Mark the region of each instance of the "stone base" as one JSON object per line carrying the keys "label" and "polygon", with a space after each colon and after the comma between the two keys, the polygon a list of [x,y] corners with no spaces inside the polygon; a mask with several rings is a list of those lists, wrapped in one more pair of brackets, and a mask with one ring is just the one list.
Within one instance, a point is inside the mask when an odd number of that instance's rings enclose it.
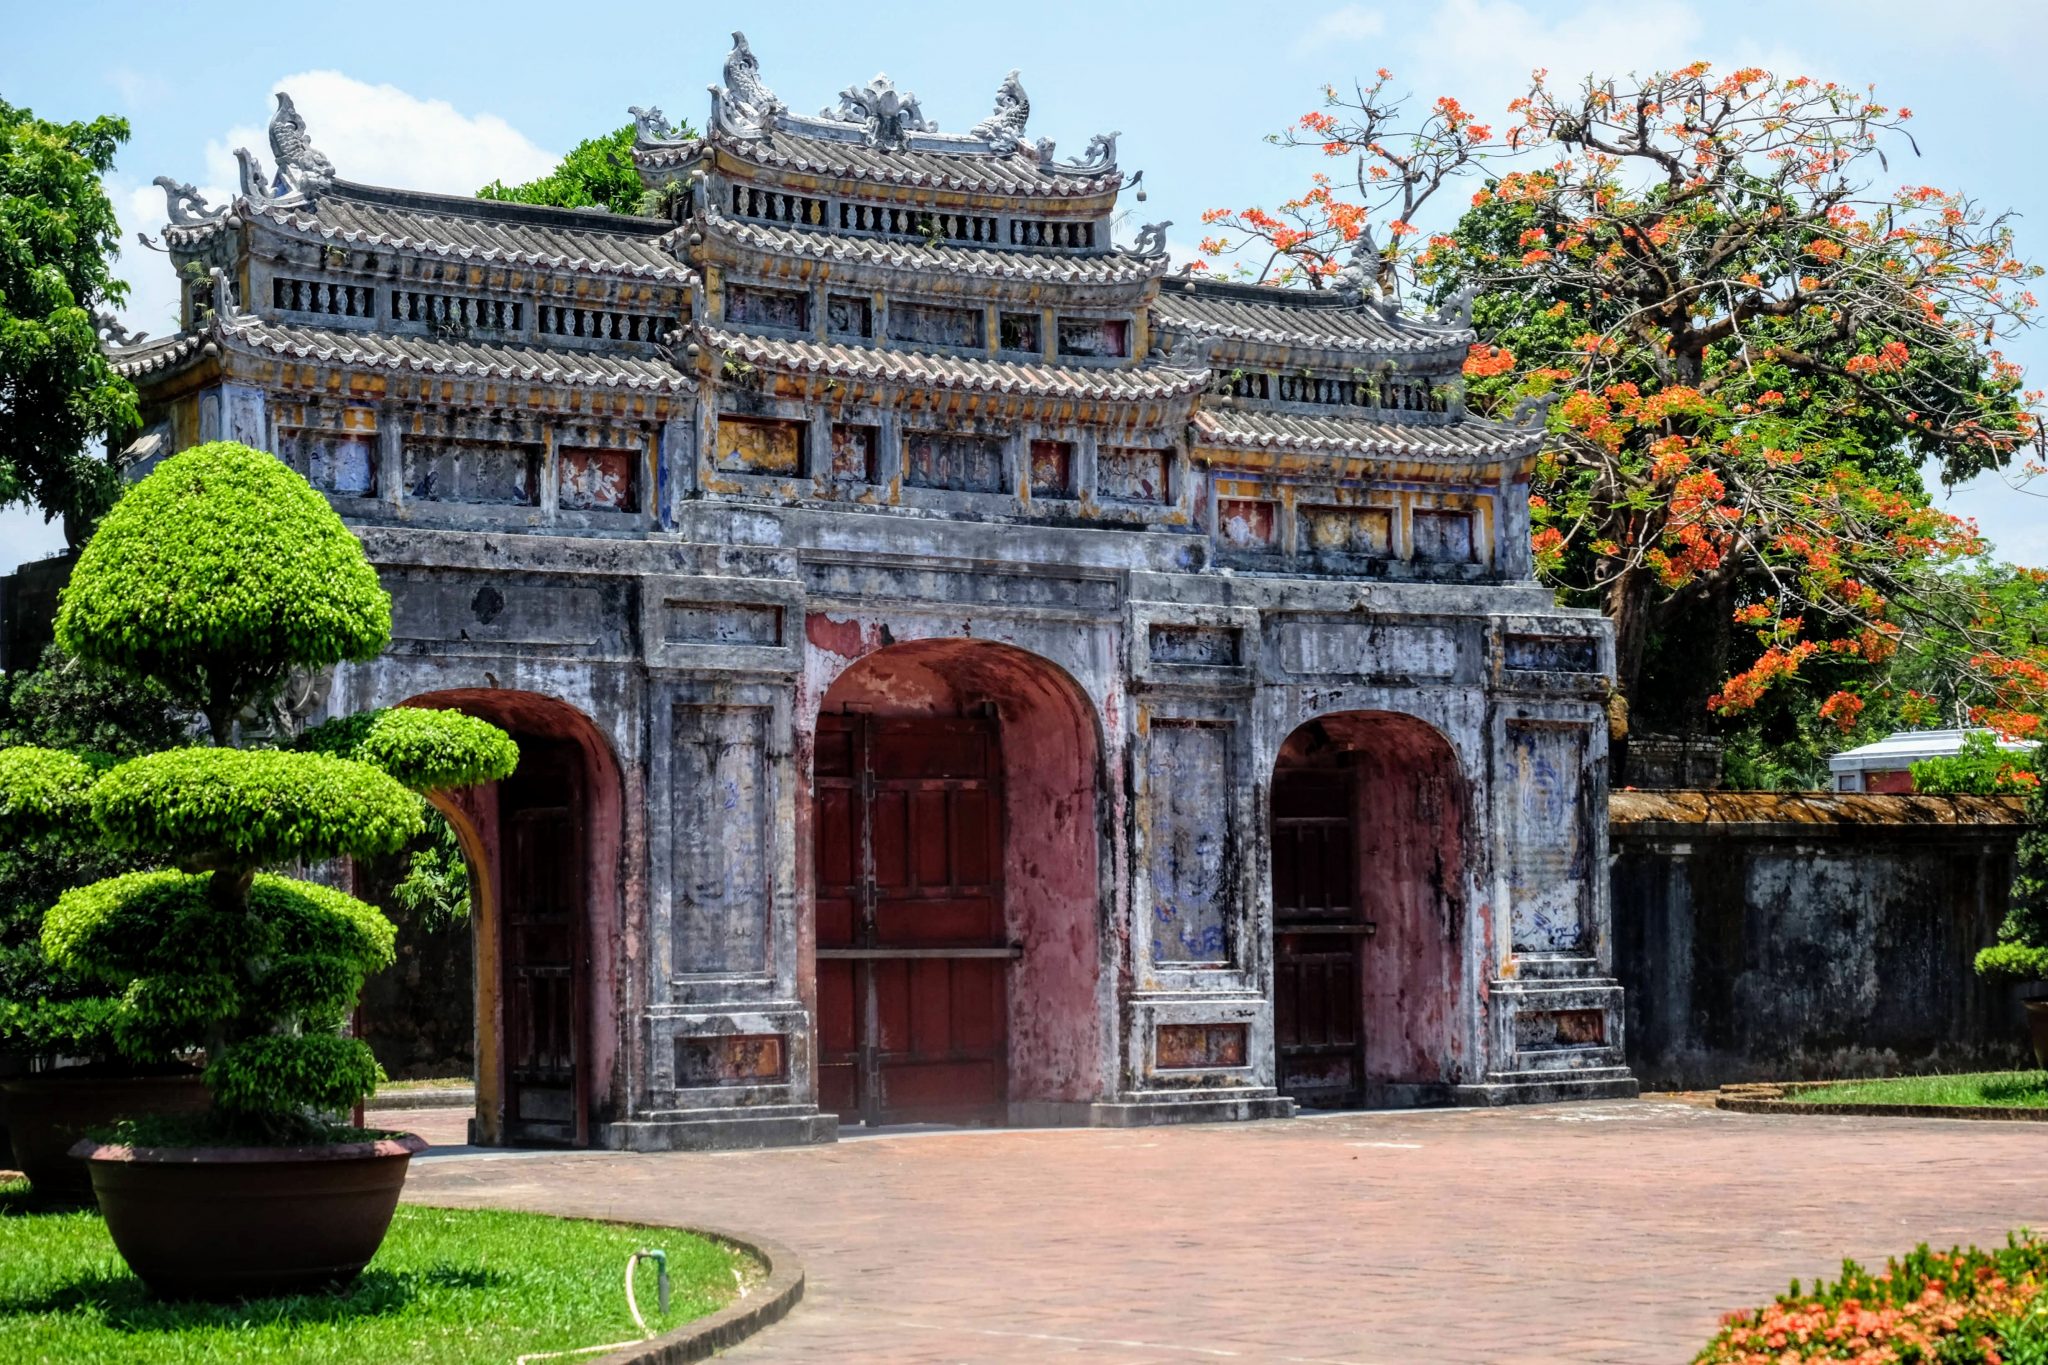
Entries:
{"label": "stone base", "polygon": [[1221,1095],[1213,1093],[1181,1094],[1170,1092],[1141,1093],[1120,1100],[1096,1102],[1086,1106],[1086,1122],[1089,1126],[1124,1128],[1184,1123],[1225,1122],[1293,1117],[1297,1109],[1295,1100],[1269,1091],[1245,1095]]}
{"label": "stone base", "polygon": [[808,1106],[786,1108],[715,1110],[623,1121],[599,1126],[593,1136],[592,1147],[645,1152],[734,1150],[836,1142],[838,1135],[839,1117]]}
{"label": "stone base", "polygon": [[1637,1080],[1626,1067],[1603,1067],[1566,1071],[1493,1073],[1482,1083],[1456,1086],[1453,1093],[1456,1104],[1469,1106],[1494,1106],[1593,1100],[1634,1099],[1641,1093]]}

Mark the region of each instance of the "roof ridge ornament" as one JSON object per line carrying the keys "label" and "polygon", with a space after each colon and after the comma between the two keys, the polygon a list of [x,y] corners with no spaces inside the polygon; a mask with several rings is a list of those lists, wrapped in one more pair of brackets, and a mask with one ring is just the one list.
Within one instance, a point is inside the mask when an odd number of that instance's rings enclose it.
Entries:
{"label": "roof ridge ornament", "polygon": [[640,107],[636,105],[627,107],[635,122],[635,147],[680,145],[686,141],[669,122],[659,106]]}
{"label": "roof ridge ornament", "polygon": [[1168,254],[1165,235],[1166,229],[1172,226],[1171,220],[1142,225],[1130,252],[1134,256],[1154,258],[1162,257]]}
{"label": "roof ridge ornament", "polygon": [[724,63],[721,84],[710,87],[713,98],[713,124],[734,136],[748,138],[764,136],[770,129],[775,115],[786,108],[760,77],[759,64],[743,31],[732,32],[733,46]]}
{"label": "roof ridge ornament", "polygon": [[1050,172],[1064,172],[1091,176],[1111,173],[1116,170],[1116,150],[1120,132],[1114,131],[1095,135],[1090,139],[1084,156],[1056,162],[1054,154],[1056,145],[1052,138],[1040,138],[1032,145],[1041,167]]}
{"label": "roof ridge ornament", "polygon": [[1030,112],[1030,102],[1021,84],[1019,69],[1011,69],[999,87],[992,114],[971,128],[970,135],[984,140],[994,153],[1008,155],[1025,148],[1024,135]]}
{"label": "roof ridge ornament", "polygon": [[213,209],[194,186],[189,183],[175,181],[170,176],[158,176],[152,182],[165,192],[167,216],[171,225],[179,226],[211,223],[225,211]]}
{"label": "roof ridge ornament", "polygon": [[237,161],[241,196],[258,205],[270,203],[277,197],[273,192],[271,180],[260,159],[247,148],[237,148],[234,154]]}
{"label": "roof ridge ornament", "polygon": [[277,161],[277,172],[272,187],[272,198],[294,193],[310,198],[333,183],[336,173],[333,162],[311,144],[304,120],[287,92],[277,91],[276,96],[278,107],[270,123],[268,133],[271,150]]}
{"label": "roof ridge ornament", "polygon": [[901,150],[907,146],[912,133],[938,133],[938,125],[923,116],[920,101],[914,92],[898,90],[886,73],[878,73],[863,86],[849,86],[840,93],[838,107],[821,109],[818,118],[831,122],[864,126],[863,141],[879,150]]}

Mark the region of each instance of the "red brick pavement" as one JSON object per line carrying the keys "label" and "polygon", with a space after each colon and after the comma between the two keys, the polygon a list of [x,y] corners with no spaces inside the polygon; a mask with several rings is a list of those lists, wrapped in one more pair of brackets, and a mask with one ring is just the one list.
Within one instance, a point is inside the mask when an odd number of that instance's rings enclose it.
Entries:
{"label": "red brick pavement", "polygon": [[1742,1116],[1655,1100],[1495,1111],[1376,1113],[1164,1129],[920,1133],[855,1139],[830,1147],[719,1154],[454,1157],[416,1162],[408,1199],[753,1230],[794,1247],[808,1264],[808,1297],[791,1318],[723,1358],[737,1361],[1446,1362],[1669,1362],[1689,1360],[1724,1310],[1768,1297],[1793,1277],[1831,1271],[1845,1253],[1872,1261],[1917,1242],[2000,1239],[2014,1225],[2048,1225],[2048,1126],[2028,1124]]}

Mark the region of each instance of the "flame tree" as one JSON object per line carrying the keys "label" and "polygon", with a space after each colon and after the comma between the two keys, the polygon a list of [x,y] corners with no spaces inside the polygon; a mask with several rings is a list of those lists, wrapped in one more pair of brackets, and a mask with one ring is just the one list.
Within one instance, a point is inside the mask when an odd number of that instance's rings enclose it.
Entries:
{"label": "flame tree", "polygon": [[[1418,121],[1385,92],[1389,77],[1339,93],[1273,141],[1316,148],[1343,173],[1312,175],[1309,191],[1275,210],[1212,210],[1205,251],[1239,276],[1439,298],[1473,286],[1480,337],[1465,366],[1469,403],[1485,414],[1535,395],[1553,402],[1532,489],[1538,570],[1570,600],[1599,605],[1615,624],[1622,696],[1648,715],[1682,697],[1677,723],[1696,722],[1700,704],[1729,717],[1790,693],[1846,731],[1874,700],[1888,719],[1924,722],[1952,708],[2017,734],[2035,729],[2048,694],[2048,650],[2005,616],[2015,594],[1987,587],[1984,545],[1971,525],[1931,507],[1917,470],[1930,463],[1945,484],[2004,467],[2040,439],[2035,394],[1999,347],[2030,320],[2037,267],[2018,258],[2009,221],[1961,193],[1922,185],[1889,186],[1892,153],[1918,150],[1906,130],[1911,113],[1840,86],[1748,68],[1720,75],[1701,62],[1680,70],[1560,88],[1539,71],[1498,130],[1442,98]],[[1414,219],[1472,186],[1452,230],[1426,234]],[[1924,689],[1889,685],[1902,649]]]}

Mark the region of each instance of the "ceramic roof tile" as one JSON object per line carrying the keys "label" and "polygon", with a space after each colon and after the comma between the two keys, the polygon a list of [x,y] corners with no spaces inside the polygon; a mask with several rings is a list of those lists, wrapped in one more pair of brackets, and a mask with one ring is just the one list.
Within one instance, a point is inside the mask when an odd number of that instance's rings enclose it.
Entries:
{"label": "ceramic roof tile", "polygon": [[943,244],[915,244],[870,237],[845,236],[815,230],[753,223],[714,213],[706,216],[706,224],[720,236],[752,250],[821,260],[981,278],[1096,285],[1141,282],[1162,275],[1168,265],[1165,257],[1141,257],[1119,252],[1091,255],[1070,255]]}
{"label": "ceramic roof tile", "polygon": [[280,324],[244,315],[218,327],[218,334],[227,344],[281,357],[316,360],[325,363],[480,378],[667,391],[689,387],[691,381],[668,360],[511,345],[491,345],[362,331],[337,331]]}
{"label": "ceramic roof tile", "polygon": [[1162,289],[1156,308],[1165,327],[1206,337],[1388,354],[1439,352],[1461,355],[1476,337],[1471,329],[1389,313],[1356,297],[1275,287],[1170,280]]}
{"label": "ceramic roof tile", "polygon": [[1539,450],[1545,434],[1541,427],[1519,428],[1469,416],[1454,422],[1405,422],[1346,417],[1309,416],[1255,409],[1220,408],[1197,411],[1194,422],[1199,444],[1214,448],[1312,453],[1354,453],[1367,456],[1478,460],[1523,457]]}
{"label": "ceramic roof tile", "polygon": [[706,327],[700,330],[706,344],[753,364],[806,373],[822,373],[845,379],[876,380],[987,392],[1084,399],[1139,401],[1191,396],[1207,385],[1207,371],[1148,366],[1115,369],[1055,366],[842,345],[802,339],[767,338]]}
{"label": "ceramic roof tile", "polygon": [[[894,186],[909,186],[972,192],[1076,198],[1093,197],[1113,192],[1123,181],[1119,170],[1093,175],[1044,164],[1029,150],[1003,156],[971,151],[953,152],[911,149],[880,149],[861,142],[811,137],[780,129],[756,140],[715,133],[710,143],[745,160],[772,169]],[[703,140],[637,149],[636,160],[643,166],[656,169],[683,164],[701,154]]]}

